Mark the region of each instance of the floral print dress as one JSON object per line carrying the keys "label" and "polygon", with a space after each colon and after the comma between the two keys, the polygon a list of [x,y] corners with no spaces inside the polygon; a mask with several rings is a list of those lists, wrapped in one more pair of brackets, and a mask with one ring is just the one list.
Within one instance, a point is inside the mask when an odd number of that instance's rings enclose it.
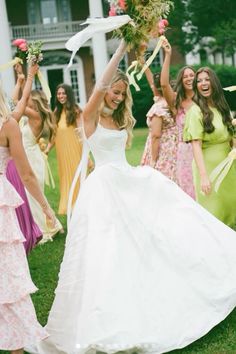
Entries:
{"label": "floral print dress", "polygon": [[147,124],[149,128],[149,134],[147,138],[143,155],[141,161],[141,165],[151,165],[151,135],[152,123],[153,119],[162,119],[162,132],[160,140],[160,147],[158,159],[154,167],[156,169],[175,182],[177,182],[176,171],[177,152],[178,136],[178,128],[176,125],[175,121],[168,108],[166,100],[162,97],[155,96],[154,99],[154,103],[150,110],[148,111],[147,116]]}
{"label": "floral print dress", "polygon": [[176,123],[178,127],[178,137],[177,160],[177,164],[176,168],[177,178],[177,184],[189,195],[195,200],[195,192],[193,180],[192,166],[193,156],[191,143],[187,143],[183,141],[183,134],[185,122],[185,118],[186,112],[184,108],[179,108],[176,115]]}

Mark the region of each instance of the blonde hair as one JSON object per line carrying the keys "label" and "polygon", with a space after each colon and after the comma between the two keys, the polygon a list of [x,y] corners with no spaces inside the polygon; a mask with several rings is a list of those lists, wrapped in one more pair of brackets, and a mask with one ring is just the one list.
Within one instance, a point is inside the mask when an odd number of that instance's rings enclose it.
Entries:
{"label": "blonde hair", "polygon": [[[111,87],[117,82],[121,80],[126,84],[126,96],[124,101],[120,103],[117,109],[113,112],[112,116],[114,120],[117,124],[120,129],[126,129],[128,134],[128,137],[126,146],[129,147],[131,146],[133,136],[132,131],[136,121],[132,114],[132,106],[133,102],[131,92],[129,87],[129,83],[128,78],[125,73],[124,74],[121,70],[117,70],[116,74],[113,76],[110,87]],[[104,100],[100,108],[101,112],[105,104]]]}
{"label": "blonde hair", "polygon": [[1,85],[0,86],[0,116],[4,119],[2,120],[6,120],[7,118],[10,114],[10,108],[7,106],[4,92],[3,91]]}
{"label": "blonde hair", "polygon": [[39,140],[43,133],[45,128],[49,129],[48,130],[49,136],[49,141],[51,141],[55,134],[56,130],[56,125],[54,121],[54,117],[52,112],[49,106],[48,101],[44,92],[39,90],[32,90],[31,95],[32,101],[34,102],[36,110],[37,110],[42,120],[43,126],[42,130],[40,134],[37,138],[37,140]]}

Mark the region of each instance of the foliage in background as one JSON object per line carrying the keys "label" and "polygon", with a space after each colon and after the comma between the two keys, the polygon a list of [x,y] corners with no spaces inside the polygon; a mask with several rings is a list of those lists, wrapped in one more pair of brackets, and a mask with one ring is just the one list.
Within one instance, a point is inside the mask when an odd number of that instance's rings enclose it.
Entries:
{"label": "foliage in background", "polygon": [[171,29],[167,32],[167,36],[172,45],[176,45],[181,53],[185,54],[194,49],[196,44],[199,46],[199,51],[208,46],[208,40],[205,44],[204,37],[216,39],[210,43],[217,50],[227,55],[232,55],[236,49],[236,22],[235,18],[236,10],[236,1],[234,0],[173,0],[174,8],[168,17]]}
{"label": "foliage in background", "polygon": [[[227,37],[234,38],[234,46],[235,44],[235,26],[233,30],[231,26],[235,20],[236,8],[236,0],[207,0],[209,1],[201,0],[186,0],[186,9],[188,17],[195,29],[187,35],[189,40],[192,45],[197,44],[201,44],[202,38],[207,37],[219,38],[225,33],[227,42],[229,41]],[[217,50],[224,52],[225,48],[225,43],[221,40],[217,40],[215,43]],[[226,28],[229,32],[227,34],[225,31]]]}
{"label": "foliage in background", "polygon": [[215,40],[214,42],[213,40],[213,45],[214,45],[221,49],[224,54],[231,56],[233,56],[236,51],[236,19],[232,19],[227,21],[226,20],[219,25],[219,24],[213,29],[213,33]]}

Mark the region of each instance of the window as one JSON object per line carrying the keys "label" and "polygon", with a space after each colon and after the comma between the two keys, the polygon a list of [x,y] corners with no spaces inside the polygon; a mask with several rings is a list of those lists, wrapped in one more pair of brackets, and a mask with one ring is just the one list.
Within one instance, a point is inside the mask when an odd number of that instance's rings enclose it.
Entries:
{"label": "window", "polygon": [[[151,64],[150,68],[155,70],[156,68],[160,66],[160,61],[161,63],[160,56],[160,51],[153,60]],[[151,51],[147,51],[145,57],[146,60],[151,56],[153,52]]]}
{"label": "window", "polygon": [[57,23],[58,21],[57,13],[56,0],[41,0],[40,4],[41,8],[41,12],[42,20],[43,24],[50,24]]}
{"label": "window", "polygon": [[78,77],[77,70],[70,70],[70,74],[71,84],[73,91],[75,95],[75,98],[77,102],[80,102],[79,87],[78,81]]}

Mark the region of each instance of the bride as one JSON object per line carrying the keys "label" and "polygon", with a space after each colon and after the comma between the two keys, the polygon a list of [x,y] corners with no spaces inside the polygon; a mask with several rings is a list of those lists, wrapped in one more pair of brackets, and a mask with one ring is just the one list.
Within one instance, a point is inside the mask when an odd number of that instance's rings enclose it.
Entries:
{"label": "bride", "polygon": [[127,47],[122,41],[84,109],[83,117],[86,142],[94,155],[96,167],[83,184],[72,214],[54,302],[50,312],[46,329],[51,337],[37,344],[37,348],[28,350],[32,353],[49,354],[78,354],[102,352],[111,353],[126,351],[141,353],[163,353],[186,346],[204,335],[230,313],[236,305],[236,233],[218,220],[194,201],[173,182],[157,171],[147,166],[134,168],[127,163],[125,156],[125,146],[130,142],[132,129],[134,122],[131,111],[131,98],[127,77],[116,69]]}

